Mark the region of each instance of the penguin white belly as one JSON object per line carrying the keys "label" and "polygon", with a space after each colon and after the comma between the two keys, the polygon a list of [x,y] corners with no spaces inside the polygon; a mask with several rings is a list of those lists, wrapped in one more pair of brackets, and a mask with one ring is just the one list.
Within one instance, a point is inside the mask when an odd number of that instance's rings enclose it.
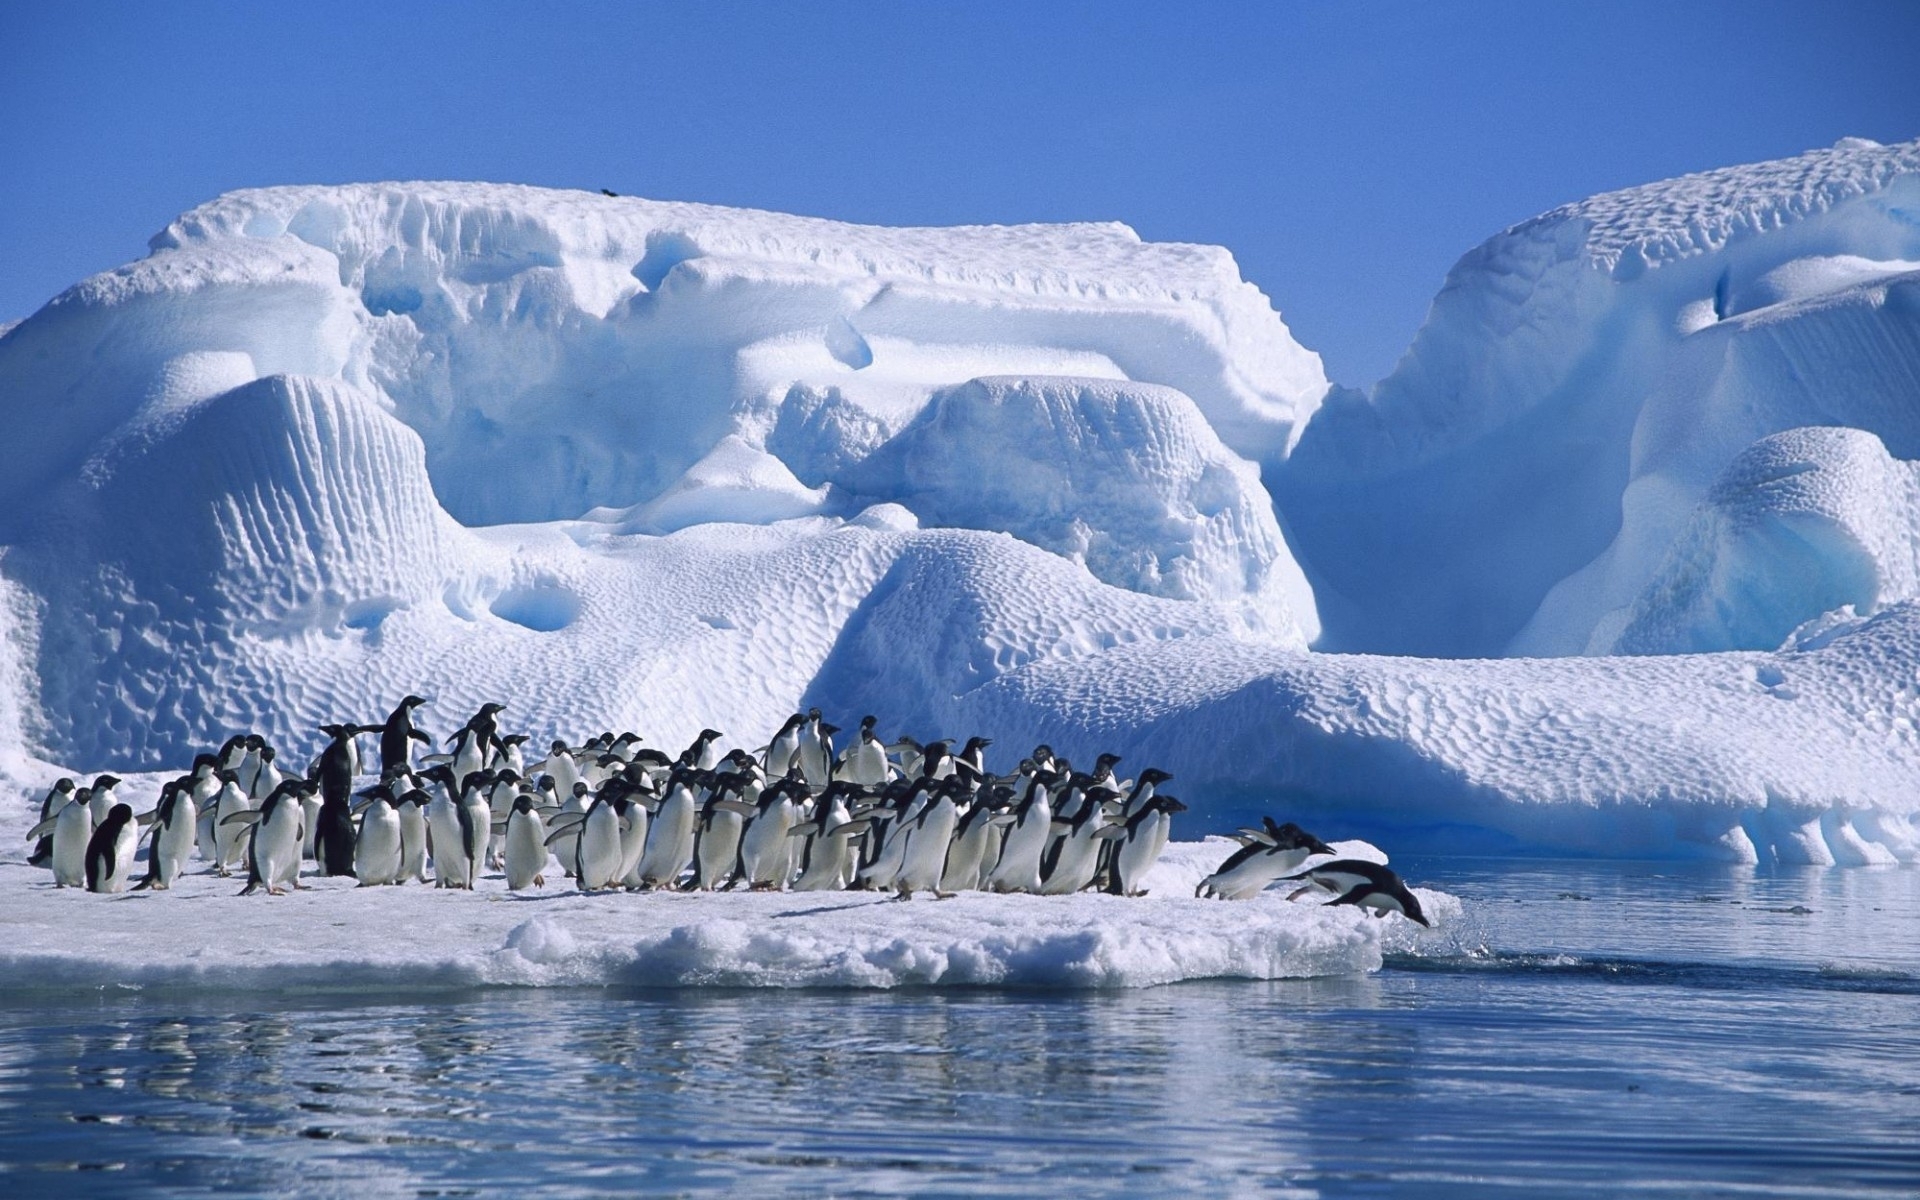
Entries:
{"label": "penguin white belly", "polygon": [[740,857],[745,867],[749,884],[755,888],[772,887],[784,889],[789,880],[787,869],[788,834],[795,822],[791,804],[779,803],[765,810],[749,825],[742,839]]}
{"label": "penguin white belly", "polygon": [[316,857],[316,843],[322,799],[317,795],[302,797],[303,820],[304,830],[302,852],[303,857],[310,860]]}
{"label": "penguin white belly", "polygon": [[939,890],[958,814],[952,803],[943,798],[930,809],[908,833],[895,886],[903,894],[925,890]]}
{"label": "penguin white belly", "polygon": [[626,825],[621,836],[622,854],[616,882],[626,887],[639,887],[643,882],[639,872],[640,862],[644,856],[650,824],[649,814],[643,806],[636,803],[629,806],[626,816]]}
{"label": "penguin white belly", "polygon": [[432,840],[434,881],[436,888],[462,887],[468,874],[468,867],[465,861],[465,843],[462,834],[457,805],[442,796],[436,798],[428,805],[428,823]]}
{"label": "penguin white belly", "polygon": [[696,850],[701,888],[712,890],[731,880],[737,867],[744,820],[742,815],[722,809],[714,812],[709,816],[706,828],[701,831]]}
{"label": "penguin white belly", "polygon": [[618,878],[623,852],[619,816],[609,804],[597,803],[589,811],[581,826],[576,853],[576,881],[582,891],[594,891],[610,887]]}
{"label": "penguin white belly", "polygon": [[1060,849],[1053,868],[1041,885],[1040,895],[1064,895],[1076,893],[1084,888],[1092,881],[1098,866],[1098,842],[1093,835],[1097,832],[1095,819],[1090,819],[1066,838]]}
{"label": "penguin white belly", "polygon": [[236,787],[221,788],[213,799],[215,852],[214,859],[215,870],[221,875],[228,874],[234,866],[245,864],[249,835],[248,827],[241,823],[227,823],[225,818],[233,814],[253,810],[256,806]]}
{"label": "penguin white belly", "polygon": [[838,890],[843,887],[850,846],[850,838],[843,823],[832,832],[814,835],[805,869],[793,884],[791,889],[798,891]]}
{"label": "penguin white belly", "polygon": [[427,821],[423,807],[414,803],[403,805],[399,812],[401,847],[401,862],[396,882],[411,880],[423,883],[427,881],[426,867],[427,853]]}
{"label": "penguin white belly", "polygon": [[53,871],[56,885],[62,887],[86,887],[85,857],[94,829],[94,823],[89,805],[82,802],[70,801],[57,816],[53,834]]}
{"label": "penguin white belly", "polygon": [[505,836],[504,865],[508,888],[518,891],[538,883],[543,885],[549,854],[544,823],[537,812],[514,812],[509,818]]}
{"label": "penguin white belly", "polygon": [[941,889],[948,892],[975,889],[980,883],[982,861],[986,850],[987,838],[993,827],[983,819],[976,817],[973,826],[952,841],[948,851],[945,867],[940,883]]}
{"label": "penguin white belly", "polygon": [[392,806],[383,800],[377,800],[366,809],[362,817],[353,857],[354,874],[363,887],[391,884],[399,879],[402,861],[402,833],[400,816]]}
{"label": "penguin white belly", "polygon": [[162,824],[154,831],[150,853],[156,889],[166,890],[183,873],[197,843],[197,816],[191,796],[184,792],[176,793],[172,820]]}
{"label": "penguin white belly", "polygon": [[466,872],[463,886],[470,890],[474,889],[480,876],[491,835],[491,808],[485,796],[476,794],[462,799],[464,818],[461,823],[462,832],[465,839],[463,849],[466,862]]}
{"label": "penguin white belly", "polygon": [[303,810],[300,805],[290,800],[277,806],[267,819],[255,824],[249,846],[254,872],[271,894],[277,894],[283,886],[296,886],[304,828]]}
{"label": "penguin white belly", "polygon": [[1001,855],[997,864],[988,874],[987,887],[997,892],[1038,892],[1040,888],[1040,870],[1042,855],[1049,839],[1051,820],[1050,807],[1042,803],[1037,803],[1004,837]]}
{"label": "penguin white belly", "polygon": [[651,823],[648,844],[637,871],[646,886],[664,887],[673,885],[692,859],[695,813],[691,795],[683,788],[675,788],[655,814]]}
{"label": "penguin white belly", "polygon": [[1118,876],[1117,890],[1126,895],[1141,894],[1140,880],[1157,862],[1168,840],[1170,829],[1170,818],[1163,812],[1156,812],[1142,819],[1134,828],[1133,834],[1122,843],[1116,855],[1114,868]]}
{"label": "penguin white belly", "polygon": [[1309,850],[1276,850],[1254,855],[1231,869],[1217,872],[1203,880],[1200,886],[1202,894],[1209,892],[1223,899],[1240,900],[1252,898],[1281,876],[1292,872],[1312,854]]}
{"label": "penguin white belly", "polygon": [[137,825],[129,819],[116,831],[104,863],[95,866],[104,866],[105,870],[97,870],[88,890],[105,894],[117,894],[124,891],[133,870],[139,837]]}

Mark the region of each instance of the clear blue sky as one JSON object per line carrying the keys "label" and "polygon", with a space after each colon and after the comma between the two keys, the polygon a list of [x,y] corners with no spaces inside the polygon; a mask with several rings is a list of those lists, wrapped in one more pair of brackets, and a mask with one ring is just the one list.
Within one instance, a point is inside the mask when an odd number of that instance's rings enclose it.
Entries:
{"label": "clear blue sky", "polygon": [[178,212],[232,187],[403,178],[481,179],[593,188],[898,225],[1118,218],[1148,238],[1224,243],[1339,381],[1365,385],[1392,367],[1454,258],[1502,226],[1586,194],[1710,167],[1791,154],[1851,134],[1892,142],[1920,135],[1920,3],[1324,3],[1167,4],[920,3],[731,5],[609,3],[114,3],[14,0],[0,9],[0,321],[25,315],[78,278],[144,254],[146,239]]}

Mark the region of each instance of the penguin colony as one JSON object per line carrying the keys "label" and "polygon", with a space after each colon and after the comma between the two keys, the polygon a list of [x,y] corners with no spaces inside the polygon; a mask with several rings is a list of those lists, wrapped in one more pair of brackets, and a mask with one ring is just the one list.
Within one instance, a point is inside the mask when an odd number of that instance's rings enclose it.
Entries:
{"label": "penguin colony", "polygon": [[[113,794],[120,779],[102,774],[88,788],[60,779],[43,800],[31,864],[51,866],[56,884],[112,893],[128,889],[140,840],[151,835],[146,874],[133,888],[167,890],[197,853],[220,876],[246,871],[244,894],[299,888],[301,864],[312,859],[323,876],[351,876],[367,887],[430,879],[436,888],[474,889],[485,870],[499,871],[512,891],[543,886],[554,858],[580,890],[878,890],[946,898],[964,889],[1062,896],[1090,889],[1134,897],[1169,839],[1171,818],[1187,806],[1156,789],[1171,776],[1151,767],[1131,781],[1115,777],[1119,756],[1105,753],[1084,773],[1040,745],[1008,776],[994,776],[984,764],[989,739],[975,737],[955,754],[950,741],[882,743],[870,715],[841,754],[817,708],[789,718],[765,748],[718,754],[719,731],[705,729],[676,759],[642,745],[638,734],[602,734],[577,747],[555,740],[541,761],[526,763],[525,734],[500,734],[498,703],[488,703],[416,767],[413,744],[432,742],[412,721],[423,698],[409,694],[383,723],[322,725],[329,741],[303,775],[285,773],[270,746],[257,734],[237,735],[162,788],[156,808],[139,817]],[[1334,851],[1304,829],[1268,820],[1238,833],[1240,848],[1196,888],[1196,896],[1245,900],[1283,879],[1332,893],[1333,901],[1428,923],[1417,900],[1391,871],[1370,862],[1337,859],[1301,871],[1307,859]],[[379,734],[379,782],[356,791],[363,773],[358,738]]]}

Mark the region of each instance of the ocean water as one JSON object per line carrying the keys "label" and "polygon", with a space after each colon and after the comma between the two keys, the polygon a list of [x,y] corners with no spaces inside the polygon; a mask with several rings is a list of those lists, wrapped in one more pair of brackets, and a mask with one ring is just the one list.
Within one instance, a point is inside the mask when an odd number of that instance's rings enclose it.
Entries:
{"label": "ocean water", "polygon": [[1466,921],[1423,955],[1394,957],[1375,975],[1277,983],[1195,983],[1130,991],[495,991],[406,1000],[258,994],[71,994],[0,1004],[0,1195],[584,1196],[647,1193],[749,1195],[1810,1196],[1920,1196],[1920,870],[1788,870],[1456,859],[1401,863],[1407,878],[1463,897]]}

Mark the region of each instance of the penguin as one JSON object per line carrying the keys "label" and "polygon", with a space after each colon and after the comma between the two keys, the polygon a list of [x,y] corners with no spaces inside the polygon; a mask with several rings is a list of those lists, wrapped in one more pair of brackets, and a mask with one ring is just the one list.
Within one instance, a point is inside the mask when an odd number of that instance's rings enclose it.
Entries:
{"label": "penguin", "polygon": [[678,764],[697,770],[710,771],[718,767],[719,759],[717,740],[723,735],[718,731],[708,728],[702,730],[681,755]]}
{"label": "penguin", "polygon": [[[44,823],[52,817],[70,801],[76,786],[72,778],[63,777],[58,779],[43,799],[39,815],[40,821]],[[30,866],[43,867],[49,865],[52,859],[52,834],[48,833],[39,837],[28,861]]]}
{"label": "penguin", "polygon": [[90,811],[96,827],[103,822],[113,806],[118,800],[114,790],[121,781],[118,777],[108,774],[99,775],[90,788]]}
{"label": "penguin", "polygon": [[468,776],[488,767],[499,744],[496,714],[504,709],[504,705],[489,701],[460,729],[446,739],[447,744],[453,745],[451,764],[455,780],[464,781]]}
{"label": "penguin", "polygon": [[694,771],[680,766],[669,779],[665,796],[653,814],[647,844],[636,871],[643,887],[660,888],[674,886],[694,856],[698,810],[694,790]]}
{"label": "penguin", "polygon": [[804,722],[798,731],[794,762],[809,789],[822,790],[831,780],[831,766],[833,758],[830,727],[823,725],[821,710],[816,707],[809,709]]}
{"label": "penguin", "polygon": [[889,756],[898,756],[898,772],[903,778],[914,779],[921,775],[924,761],[925,748],[912,737],[904,735],[884,748]]}
{"label": "penguin", "polygon": [[[254,790],[268,749],[263,738],[256,734],[248,734],[241,742],[239,759],[237,763],[227,762],[231,755],[223,755],[223,768],[235,771],[241,787],[251,795],[256,795]],[[234,739],[229,739],[230,746]]]}
{"label": "penguin", "polygon": [[188,783],[195,804],[199,822],[196,839],[199,853],[204,858],[217,864],[220,845],[213,801],[224,784],[218,773],[221,769],[217,756],[203,753],[196,756],[190,769]]}
{"label": "penguin", "polygon": [[411,769],[412,742],[417,741],[431,746],[431,738],[413,726],[413,711],[429,702],[411,693],[401,700],[380,728],[380,762],[383,775],[399,767]]}
{"label": "penguin", "polygon": [[428,882],[426,866],[429,848],[429,824],[427,818],[427,810],[433,797],[425,790],[415,787],[400,794],[395,803],[400,822],[402,853],[400,872],[395,882]]}
{"label": "penguin", "polygon": [[139,832],[131,806],[124,803],[115,803],[92,833],[85,854],[85,882],[88,892],[113,894],[124,891],[133,868],[139,837]]}
{"label": "penguin", "polygon": [[787,774],[799,749],[801,729],[808,721],[808,714],[796,713],[789,717],[766,747],[762,764],[767,775],[771,778],[778,778]]}
{"label": "penguin", "polygon": [[624,852],[622,821],[612,802],[604,797],[597,797],[581,820],[575,853],[575,878],[577,887],[584,892],[601,891],[614,885],[618,880]]}
{"label": "penguin", "polygon": [[464,780],[457,812],[457,820],[462,840],[461,857],[455,861],[464,866],[463,882],[456,884],[472,892],[480,876],[491,834],[492,814],[490,800],[491,782],[488,772],[482,770]]}
{"label": "penguin", "polygon": [[1417,899],[1394,872],[1385,866],[1361,860],[1346,859],[1327,862],[1299,873],[1280,877],[1287,880],[1305,879],[1310,884],[1337,893],[1328,906],[1348,905],[1363,908],[1382,918],[1389,912],[1395,912],[1425,927],[1432,927]]}
{"label": "penguin", "polygon": [[573,877],[575,856],[579,831],[577,818],[583,818],[592,800],[592,790],[584,780],[577,780],[572,786],[571,792],[563,802],[550,832],[552,848],[563,865],[563,875]]}
{"label": "penguin", "polygon": [[29,840],[49,835],[51,840],[50,861],[57,888],[86,886],[86,855],[94,830],[90,802],[90,789],[82,787],[73,791],[67,801],[27,834]]}
{"label": "penguin", "polygon": [[516,798],[521,791],[519,774],[510,768],[501,768],[493,773],[493,780],[486,792],[489,812],[488,825],[491,832],[485,856],[486,866],[493,868],[500,868],[506,822]]}
{"label": "penguin", "polygon": [[250,785],[244,778],[240,781],[243,788],[256,805],[288,778],[276,763],[276,750],[270,746],[262,746],[256,771]]}
{"label": "penguin", "polygon": [[1052,786],[1057,781],[1053,771],[1037,770],[1027,781],[1027,793],[1014,808],[1014,822],[1000,840],[1000,858],[987,874],[987,890],[992,891],[1024,891],[1037,894],[1041,889],[1041,857],[1052,834],[1054,811],[1052,804]]}
{"label": "penguin", "polygon": [[804,787],[791,780],[781,780],[769,785],[761,794],[740,842],[740,873],[747,881],[751,890],[785,890],[789,882],[790,846],[789,834],[797,822],[799,810],[796,801],[805,798]]}
{"label": "penguin", "polygon": [[[257,806],[239,786],[237,776],[231,771],[216,771],[212,779],[218,786],[203,806],[204,819],[211,822],[212,856],[215,874],[224,877],[230,875],[233,867],[246,861],[248,832],[244,822],[230,822],[226,819],[237,813],[255,810]],[[190,790],[190,796],[197,798],[203,789],[194,785]]]}
{"label": "penguin", "polygon": [[[1114,846],[1104,889],[1113,894],[1134,897],[1147,894],[1141,883],[1145,874],[1157,862],[1169,839],[1171,816],[1188,810],[1177,798],[1154,794],[1140,805],[1129,817],[1123,817],[1124,837],[1108,844]],[[1142,779],[1153,772],[1142,772]]]}
{"label": "penguin", "polygon": [[642,799],[643,793],[623,777],[610,785],[614,790],[613,802],[621,821],[621,858],[615,880],[621,886],[633,891],[645,886],[639,871],[639,866],[644,855],[651,815]]}
{"label": "penguin", "polygon": [[976,736],[970,739],[957,758],[970,764],[977,773],[983,776],[987,774],[984,755],[985,749],[993,743],[991,739]]}
{"label": "penguin", "polygon": [[551,743],[547,757],[530,770],[552,776],[555,792],[563,798],[570,797],[574,794],[574,784],[581,779],[579,767],[573,754],[564,741],[556,740]]}
{"label": "penguin", "polygon": [[947,892],[980,889],[987,872],[998,857],[999,825],[995,821],[1002,816],[1011,797],[1005,786],[995,785],[992,790],[979,793],[974,803],[963,810],[951,842],[940,888]]}
{"label": "penguin", "polygon": [[691,886],[699,890],[718,890],[734,881],[738,873],[740,840],[745,826],[745,813],[752,811],[752,806],[738,800],[736,795],[745,779],[741,774],[729,772],[715,777],[714,784],[701,807],[694,848],[695,877]]}
{"label": "penguin", "polygon": [[155,811],[148,856],[148,875],[135,889],[167,890],[183,872],[195,848],[197,817],[191,790],[185,779],[171,781],[163,786]]}
{"label": "penguin", "polygon": [[852,853],[852,839],[867,831],[867,823],[854,818],[849,810],[848,797],[858,794],[853,784],[838,780],[819,799],[816,820],[797,824],[789,830],[789,838],[806,840],[792,889],[798,891],[838,890],[843,887]]}
{"label": "penguin", "polygon": [[1272,882],[1286,876],[1315,854],[1334,854],[1332,848],[1291,822],[1280,826],[1267,816],[1262,829],[1249,831],[1242,839],[1244,844],[1215,871],[1196,886],[1195,897],[1231,900],[1251,899]]}
{"label": "penguin", "polygon": [[933,799],[933,794],[942,784],[928,776],[923,776],[908,787],[896,814],[887,818],[882,839],[875,858],[860,870],[856,880],[861,888],[876,890],[893,890],[905,862],[907,832]]}
{"label": "penguin", "polygon": [[509,891],[521,891],[530,886],[543,888],[545,871],[549,857],[544,823],[531,795],[523,794],[515,798],[506,823],[504,854],[504,867]]}
{"label": "penguin", "polygon": [[492,765],[497,769],[512,771],[517,779],[526,776],[523,748],[523,744],[529,740],[529,734],[515,733],[502,736],[498,742],[498,750]]}
{"label": "penguin", "polygon": [[316,827],[314,834],[314,857],[324,877],[355,876],[356,848],[356,832],[347,791],[333,792],[324,779],[321,784],[323,798],[313,818]]}
{"label": "penguin", "polygon": [[955,770],[950,740],[943,739],[926,745],[921,759],[920,776],[938,781],[950,777]]}
{"label": "penguin", "polygon": [[940,890],[951,842],[959,821],[958,799],[968,794],[969,785],[959,778],[950,778],[938,785],[916,817],[902,824],[903,841],[900,867],[892,882],[898,900],[909,900],[915,891],[933,891],[937,899],[950,899],[953,893]]}
{"label": "penguin", "polygon": [[[1108,816],[1117,814],[1119,793],[1110,788],[1096,785],[1085,789],[1078,814],[1066,822],[1067,834],[1052,845],[1042,861],[1040,895],[1064,895],[1076,893],[1091,884],[1098,869],[1100,843],[1105,840],[1124,837],[1124,827],[1108,824]],[[1054,825],[1063,823],[1057,817]]]}
{"label": "penguin", "polygon": [[425,811],[433,859],[434,885],[436,889],[464,887],[470,872],[463,858],[466,839],[460,814],[459,785],[447,764],[440,764],[423,773],[422,777],[438,785]]}
{"label": "penguin", "polygon": [[[361,887],[386,885],[400,882],[404,858],[404,841],[401,818],[388,785],[382,784],[370,790],[371,799],[361,812],[358,832],[352,839],[351,874],[357,878]],[[327,844],[328,838],[324,833],[320,838],[323,847]],[[321,816],[325,819],[328,810],[324,805]]]}
{"label": "penguin", "polygon": [[270,896],[282,894],[283,888],[302,889],[298,876],[305,819],[302,801],[315,785],[298,778],[287,780],[263,801],[260,809],[245,809],[220,818],[221,826],[251,826],[247,857],[249,871],[247,883],[240,894],[244,896],[264,888]]}
{"label": "penguin", "polygon": [[863,717],[853,743],[844,754],[835,777],[862,787],[877,787],[885,784],[890,777],[891,769],[885,745],[880,742],[874,731],[877,719],[873,714]]}

